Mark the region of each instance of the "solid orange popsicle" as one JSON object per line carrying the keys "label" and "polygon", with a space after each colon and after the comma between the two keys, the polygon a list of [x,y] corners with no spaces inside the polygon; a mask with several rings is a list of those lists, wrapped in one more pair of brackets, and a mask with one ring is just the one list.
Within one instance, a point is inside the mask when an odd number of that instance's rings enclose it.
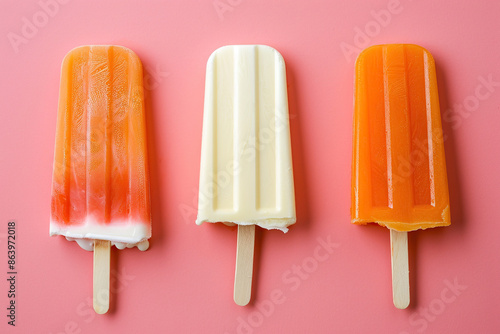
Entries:
{"label": "solid orange popsicle", "polygon": [[93,240],[108,240],[119,248],[136,246],[143,251],[148,247],[148,239],[151,235],[149,180],[147,157],[142,70],[141,62],[134,52],[121,46],[83,46],[71,50],[65,57],[62,67],[53,177],[50,235],[65,235],[69,240],[75,240],[85,249],[92,250]]}
{"label": "solid orange popsicle", "polygon": [[408,44],[375,45],[363,51],[356,60],[353,155],[352,174],[352,222],[357,224],[376,223],[398,231],[409,231],[450,225],[450,210],[444,148],[434,60],[430,53],[422,47]]}

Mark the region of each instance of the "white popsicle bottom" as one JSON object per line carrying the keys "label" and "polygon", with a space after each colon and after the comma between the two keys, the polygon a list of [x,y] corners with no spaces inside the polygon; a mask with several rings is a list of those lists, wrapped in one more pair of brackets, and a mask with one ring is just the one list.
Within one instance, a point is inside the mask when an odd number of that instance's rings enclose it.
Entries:
{"label": "white popsicle bottom", "polygon": [[151,236],[151,226],[150,222],[146,223],[141,222],[121,221],[105,224],[99,224],[94,219],[88,218],[86,221],[80,224],[65,225],[51,221],[50,226],[50,236],[63,235],[70,241],[76,241],[84,250],[91,251],[94,249],[94,240],[108,240],[119,249],[137,247],[142,251],[149,249],[149,244],[148,240]]}

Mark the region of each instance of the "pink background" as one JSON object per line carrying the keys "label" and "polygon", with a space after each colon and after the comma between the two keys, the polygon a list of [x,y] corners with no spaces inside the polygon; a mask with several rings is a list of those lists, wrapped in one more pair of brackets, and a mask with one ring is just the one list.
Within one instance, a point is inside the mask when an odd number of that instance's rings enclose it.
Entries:
{"label": "pink background", "polygon": [[[394,1],[273,1],[219,0],[231,9],[218,14],[212,1],[68,1],[55,7],[54,0],[35,1],[3,0],[0,6],[1,63],[0,104],[0,332],[5,333],[186,333],[499,333],[500,283],[498,207],[500,180],[498,171],[500,135],[500,83],[499,2],[408,0]],[[146,69],[153,217],[153,236],[147,253],[136,249],[112,252],[114,290],[111,313],[97,317],[88,304],[92,289],[92,255],[60,237],[49,238],[50,190],[61,59],[71,48],[88,44],[115,44],[129,47],[139,55]],[[389,238],[389,230],[376,226],[363,227],[350,225],[350,188],[353,62],[358,50],[346,57],[341,46],[350,45],[361,49],[369,45],[395,42],[421,44],[436,57],[452,206],[452,227],[410,233],[411,308],[399,311],[392,305]],[[249,307],[237,307],[232,300],[236,239],[236,229],[218,225],[195,226],[206,61],[213,50],[226,44],[267,44],[281,51],[287,66],[298,223],[287,233],[258,230],[253,300]],[[6,236],[8,219],[17,220],[18,291],[17,328],[7,326]],[[336,243],[330,254],[320,247],[318,238]],[[10,42],[14,34],[26,39],[20,44]],[[39,27],[30,31],[26,26],[35,20]],[[482,82],[489,77],[496,83],[490,87]]]}

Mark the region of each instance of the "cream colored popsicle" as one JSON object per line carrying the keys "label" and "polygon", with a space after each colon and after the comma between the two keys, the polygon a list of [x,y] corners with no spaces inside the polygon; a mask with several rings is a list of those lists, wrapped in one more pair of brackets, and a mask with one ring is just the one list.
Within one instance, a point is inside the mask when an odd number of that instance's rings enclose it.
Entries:
{"label": "cream colored popsicle", "polygon": [[[253,247],[253,227],[257,225],[266,229],[277,229],[287,232],[289,226],[296,222],[290,135],[289,127],[287,93],[285,66],[282,56],[273,48],[260,45],[222,46],[210,56],[207,66],[200,177],[199,198],[197,224],[205,222],[222,222],[229,225],[235,224],[239,225],[239,248],[244,240],[247,247]],[[235,287],[235,301],[242,306],[249,302],[248,284],[245,298],[238,300],[237,291],[239,273],[251,281],[251,269],[240,270],[237,263]],[[246,252],[238,248],[238,264],[242,261],[243,254],[250,254],[253,258],[253,251]],[[246,230],[243,226],[250,226]]]}
{"label": "cream colored popsicle", "polygon": [[288,226],[294,224],[296,219],[289,125],[285,67],[283,58],[276,50],[267,46],[253,45],[227,46],[218,49],[210,57],[207,67],[200,178],[199,199],[197,225],[206,222],[220,222],[242,225],[257,225],[267,229],[278,229],[286,232]]}

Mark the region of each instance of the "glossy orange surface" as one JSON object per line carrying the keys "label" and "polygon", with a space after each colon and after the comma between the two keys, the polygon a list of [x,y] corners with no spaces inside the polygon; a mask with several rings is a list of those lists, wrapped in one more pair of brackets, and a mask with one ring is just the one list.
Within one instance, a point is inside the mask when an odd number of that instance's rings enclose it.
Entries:
{"label": "glossy orange surface", "polygon": [[449,199],[443,139],[434,60],[428,51],[416,45],[400,44],[372,46],[361,53],[356,62],[354,112],[352,180],[352,203],[351,210],[352,222],[357,224],[376,223],[398,231],[408,231],[450,225]]}
{"label": "glossy orange surface", "polygon": [[142,72],[142,66],[137,56],[129,49],[113,46],[84,46],[72,50],[63,60],[56,137],[51,210],[51,219],[61,224],[77,224],[89,219],[99,223],[130,221],[150,222],[149,173],[148,175]]}

